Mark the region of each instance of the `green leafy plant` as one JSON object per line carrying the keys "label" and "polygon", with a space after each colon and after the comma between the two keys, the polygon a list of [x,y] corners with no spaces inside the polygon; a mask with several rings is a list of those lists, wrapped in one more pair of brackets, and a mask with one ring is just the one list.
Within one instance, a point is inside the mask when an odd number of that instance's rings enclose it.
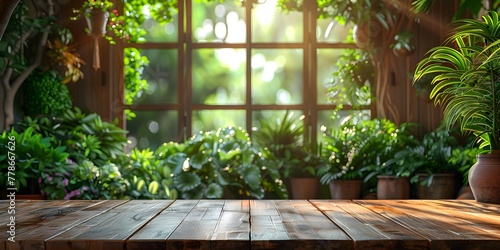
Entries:
{"label": "green leafy plant", "polygon": [[[136,99],[141,97],[148,88],[148,82],[142,78],[142,74],[145,67],[149,64],[149,60],[145,56],[141,55],[139,50],[135,48],[125,48],[124,51],[124,63],[125,85],[125,105],[132,105]],[[135,113],[129,110],[126,110],[127,119],[135,118]]]}
{"label": "green leafy plant", "polygon": [[177,199],[177,193],[175,189],[172,189],[173,181],[170,168],[161,161],[156,153],[148,149],[143,150],[133,149],[130,153],[130,161],[122,167],[123,176],[127,181],[128,186],[126,195],[135,199]]}
{"label": "green leafy plant", "polygon": [[[336,19],[341,24],[346,24],[350,22],[357,24],[361,24],[373,19],[376,20],[386,28],[387,28],[393,23],[393,17],[390,11],[383,1],[379,0],[358,0],[354,1],[336,0],[318,0],[317,5],[320,18],[331,17]],[[283,9],[289,11],[293,10],[297,11],[301,11],[303,6],[303,0],[279,0],[277,7],[278,6]]]}
{"label": "green leafy plant", "polygon": [[303,116],[299,117],[294,116],[293,112],[287,110],[281,118],[276,121],[272,121],[264,119],[260,119],[260,128],[256,130],[252,133],[252,138],[256,145],[263,148],[267,148],[281,164],[280,170],[285,178],[298,177],[315,176],[315,171],[320,158],[311,152],[311,148],[303,142],[303,138],[304,128],[302,122]]}
{"label": "green leafy plant", "polygon": [[[351,119],[342,124],[339,128],[328,131],[323,127],[325,143],[323,147],[322,156],[328,160],[327,164],[318,170],[318,173],[321,177],[320,181],[324,184],[328,184],[330,181],[338,179],[361,179],[366,176],[365,181],[383,169],[379,167],[383,162],[392,157],[396,150],[401,147],[412,141],[412,137],[409,132],[410,124],[404,124],[398,127],[390,121],[385,119],[373,119],[371,120],[362,120],[357,123],[353,123]],[[368,172],[367,176],[364,172]]]}
{"label": "green leafy plant", "polygon": [[281,180],[279,171],[275,162],[269,160],[271,156],[270,152],[253,145],[247,132],[239,128],[228,127],[213,131],[201,132],[194,135],[182,144],[168,143],[160,146],[156,152],[162,162],[171,168],[174,186],[181,198],[197,199],[202,198],[245,197],[263,198],[268,196],[283,198],[287,198],[287,191]]}
{"label": "green leafy plant", "polygon": [[65,199],[117,199],[130,198],[125,196],[127,189],[127,185],[126,181],[122,176],[122,171],[120,166],[113,163],[108,163],[98,167],[92,161],[84,160],[77,164],[73,162],[71,174],[68,185],[72,191],[65,196]]}
{"label": "green leafy plant", "polygon": [[[51,194],[61,192],[53,198],[68,199],[74,198],[97,199],[121,198],[125,196],[127,184],[122,178],[122,165],[129,161],[124,151],[124,147],[126,144],[125,131],[117,127],[116,124],[102,121],[101,117],[96,114],[84,114],[78,107],[72,110],[67,110],[63,116],[47,118],[49,117],[34,118],[26,116],[23,122],[17,125],[20,131],[31,131],[32,136],[42,138],[50,144],[59,149],[64,149],[65,159],[69,164],[71,176],[66,176],[64,171],[53,171],[48,179],[41,175],[35,175],[42,178],[44,185],[50,185],[55,188],[47,193]],[[56,160],[48,161],[48,165],[57,164]],[[54,183],[62,181],[64,185]]]}
{"label": "green leafy plant", "polygon": [[394,43],[389,46],[393,50],[396,55],[401,55],[398,53],[405,53],[400,51],[404,51],[409,54],[413,52],[415,49],[415,47],[411,39],[412,39],[414,35],[410,31],[406,30],[404,30],[400,32],[394,37]]}
{"label": "green leafy plant", "polygon": [[[453,135],[451,130],[447,130],[442,126],[436,130],[426,133],[421,140],[416,144],[407,146],[395,154],[394,158],[388,160],[385,164],[387,166],[393,166],[399,169],[405,169],[404,176],[411,176],[410,182],[414,183],[419,181],[421,175],[423,174],[427,177],[422,180],[421,185],[431,186],[433,179],[433,174],[449,173],[453,173],[457,172],[459,167],[450,160],[453,150],[461,148],[461,147],[457,140]],[[403,172],[399,171],[400,176]]]}
{"label": "green leafy plant", "polygon": [[332,73],[332,79],[328,86],[327,93],[328,100],[333,103],[337,104],[337,111],[343,108],[343,104],[355,107],[370,105],[372,97],[371,92],[371,86],[374,82],[374,69],[369,55],[365,52],[353,49],[344,49],[342,55],[336,63],[337,70]]}
{"label": "green leafy plant", "polygon": [[28,115],[33,116],[41,115],[56,116],[62,115],[65,111],[72,108],[72,99],[67,86],[62,83],[56,72],[52,71],[45,72],[37,71],[30,75],[23,86],[23,97],[25,113]]}
{"label": "green leafy plant", "polygon": [[[21,132],[14,130],[9,132],[5,131],[0,135],[0,147],[7,152],[11,136],[15,138],[14,151],[10,151],[15,154],[15,170],[11,172],[15,173],[14,185],[19,191],[19,193],[42,193],[46,195],[47,199],[63,199],[69,191],[67,186],[70,170],[70,166],[67,160],[69,155],[65,150],[65,146],[54,145],[51,138],[42,136],[41,134],[37,134],[33,128],[29,128]],[[9,167],[7,154],[0,156],[0,168],[3,173],[7,173]],[[8,184],[7,174],[0,175],[0,182],[4,185]]]}
{"label": "green leafy plant", "polygon": [[499,49],[500,45],[500,25],[499,14],[495,12],[491,12],[483,17],[484,22],[471,19],[457,20],[452,34],[446,41],[446,45],[435,47],[428,51],[428,56],[418,63],[415,73],[414,81],[418,81],[422,77],[429,74],[438,74],[432,81],[433,87],[430,96],[436,104],[443,104],[445,121],[449,128],[458,123],[462,132],[471,133],[475,136],[477,141],[482,142],[481,147],[487,147],[491,150],[500,150],[500,65],[499,61],[500,55]]}
{"label": "green leafy plant", "polygon": [[94,113],[88,114],[75,107],[74,109],[67,110],[62,116],[51,118],[42,118],[38,119],[26,116],[24,122],[18,124],[21,129],[26,129],[31,127],[38,133],[55,141],[61,145],[66,147],[71,159],[78,164],[85,160],[89,160],[99,167],[108,164],[108,162],[120,164],[125,156],[124,148],[127,142],[125,137],[126,131],[118,127],[116,123],[104,122],[99,115]]}

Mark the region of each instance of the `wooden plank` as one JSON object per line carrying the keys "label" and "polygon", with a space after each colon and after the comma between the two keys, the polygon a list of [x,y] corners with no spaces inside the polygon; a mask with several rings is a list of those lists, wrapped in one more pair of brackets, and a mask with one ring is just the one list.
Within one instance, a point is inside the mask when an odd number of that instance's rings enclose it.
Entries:
{"label": "wooden plank", "polygon": [[211,249],[250,249],[250,210],[249,206],[250,202],[247,200],[226,200],[216,228],[211,239]]}
{"label": "wooden plank", "polygon": [[[42,200],[16,200],[12,202],[9,200],[0,200],[0,206],[5,208],[9,208],[12,204],[12,208],[16,210],[16,214],[24,210],[29,210],[33,207],[40,203],[46,202],[48,201]],[[0,220],[2,220],[4,215],[8,213],[8,209],[3,209],[1,210],[0,211]]]}
{"label": "wooden plank", "polygon": [[352,238],[357,249],[427,249],[428,243],[426,239],[420,236],[392,221],[384,217],[379,215],[368,209],[350,201],[340,200],[312,200],[311,203],[317,207],[331,220],[341,228]]}
{"label": "wooden plank", "polygon": [[223,209],[225,201],[221,200],[200,200],[198,204],[194,207],[179,225],[166,240],[167,249],[210,249],[212,237],[219,222]]}
{"label": "wooden plank", "polygon": [[[68,229],[73,227],[107,210],[124,202],[124,201],[88,201],[73,201],[68,203],[52,202],[53,206],[53,209],[43,209],[35,213],[38,216],[28,220],[33,224],[28,224],[16,233],[16,242],[6,242],[6,249],[37,249],[44,248],[44,244],[45,240],[57,235]],[[62,205],[59,207],[54,205]]]}
{"label": "wooden plank", "polygon": [[[66,201],[33,201],[23,200],[23,202],[16,201],[16,205],[15,214],[1,216],[0,223],[5,225],[8,223],[7,220],[10,220],[10,216],[15,216],[15,230],[12,231],[15,233],[15,238],[12,238],[17,242],[11,242],[8,237],[0,239],[1,242],[0,245],[4,245],[5,248],[8,249],[16,246],[19,239],[19,235],[26,231],[26,228],[30,226],[37,217],[42,217],[48,214],[52,213],[58,209],[53,206],[62,206],[68,202]],[[10,201],[9,204],[10,207]]]}
{"label": "wooden plank", "polygon": [[46,249],[62,250],[67,249],[85,249],[94,250],[104,249],[108,250],[119,249],[123,249],[128,238],[146,223],[172,203],[170,200],[131,200],[86,221],[46,241]]}
{"label": "wooden plank", "polygon": [[487,210],[486,212],[482,209],[452,201],[432,200],[427,200],[418,203],[420,206],[424,206],[428,209],[432,209],[434,213],[453,219],[454,224],[458,221],[460,225],[466,225],[479,231],[484,231],[485,233],[493,235],[500,238],[500,213],[494,212]]}
{"label": "wooden plank", "polygon": [[154,218],[146,225],[127,240],[127,250],[136,250],[149,249],[153,250],[166,249],[166,240],[200,201],[196,200],[177,200],[158,215]]}
{"label": "wooden plank", "polygon": [[483,203],[477,202],[473,200],[452,200],[449,202],[455,203],[468,204],[466,205],[470,207],[476,209],[485,213],[492,212],[496,213],[500,213],[500,204],[493,204]]}
{"label": "wooden plank", "polygon": [[[43,212],[43,209],[51,209],[54,205],[59,206],[62,204],[67,203],[67,201],[37,201],[25,200],[21,203],[16,200],[15,208],[16,222],[20,222],[23,220],[27,220],[31,217],[36,216],[36,212],[37,213]],[[9,219],[8,215],[8,209],[2,210],[3,214],[0,214],[0,223],[2,224],[6,223]],[[5,203],[5,208],[8,208],[10,205],[7,203]]]}
{"label": "wooden plank", "polygon": [[251,240],[251,249],[258,249],[330,249],[334,248],[349,249],[354,249],[353,241],[336,225],[326,218],[319,210],[306,200],[256,200],[250,202]]}
{"label": "wooden plank", "polygon": [[94,201],[84,200],[76,200],[71,202],[65,201],[56,201],[48,203],[41,203],[40,207],[33,208],[33,210],[28,213],[22,215],[19,219],[18,224],[20,228],[17,231],[18,234],[24,234],[24,233],[34,229],[38,224],[55,218],[60,217],[66,214],[72,213],[95,205],[99,202]]}
{"label": "wooden plank", "polygon": [[417,233],[428,239],[431,249],[453,249],[457,248],[464,249],[500,249],[500,238],[483,231],[476,228],[467,221],[451,216],[447,213],[442,213],[434,207],[430,206],[427,201],[419,200],[381,200],[379,201],[356,201],[364,206],[398,223],[412,231]]}

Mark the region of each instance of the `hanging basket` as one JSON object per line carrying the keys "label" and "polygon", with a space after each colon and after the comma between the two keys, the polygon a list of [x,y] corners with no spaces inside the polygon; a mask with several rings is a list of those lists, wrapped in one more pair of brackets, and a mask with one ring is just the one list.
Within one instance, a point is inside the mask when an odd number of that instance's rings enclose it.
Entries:
{"label": "hanging basket", "polygon": [[108,22],[109,16],[109,12],[105,12],[100,9],[86,9],[85,13],[85,17],[87,22],[88,31],[89,35],[99,37],[105,34],[106,34],[106,27]]}
{"label": "hanging basket", "polygon": [[100,37],[106,34],[106,28],[108,21],[109,16],[109,12],[105,12],[99,9],[87,9],[85,12],[86,21],[87,21],[88,34],[92,36],[94,39],[93,68],[96,70],[100,68],[100,64],[99,39]]}

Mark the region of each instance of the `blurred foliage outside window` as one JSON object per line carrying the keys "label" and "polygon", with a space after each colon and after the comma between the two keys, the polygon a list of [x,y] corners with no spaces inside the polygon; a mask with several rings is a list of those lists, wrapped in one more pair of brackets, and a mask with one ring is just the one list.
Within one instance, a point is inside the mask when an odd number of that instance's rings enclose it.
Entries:
{"label": "blurred foliage outside window", "polygon": [[[332,81],[332,73],[339,68],[338,62],[343,55],[344,48],[353,47],[345,42],[352,26],[338,24],[334,20],[322,19],[314,20],[315,28],[313,33],[304,22],[304,13],[300,11],[283,11],[277,7],[278,0],[259,0],[248,10],[250,4],[237,0],[214,1],[210,0],[179,0],[179,4],[185,6],[183,13],[174,13],[172,22],[163,25],[148,14],[148,6],[143,8],[146,18],[142,26],[146,31],[143,42],[129,44],[124,52],[124,60],[146,60],[142,71],[129,75],[142,77],[147,85],[133,100],[125,100],[134,118],[128,121],[126,127],[132,147],[155,149],[164,142],[181,141],[195,133],[230,126],[242,127],[249,130],[260,126],[258,119],[279,119],[288,108],[298,115],[315,113],[315,120],[306,119],[317,132],[322,125],[330,127],[334,122],[331,118],[335,105],[326,94]],[[314,42],[304,35],[311,33],[316,35]],[[340,116],[349,116],[348,111],[336,113]],[[179,23],[183,24],[183,30],[179,30]],[[317,134],[310,134],[311,138],[317,138]]]}

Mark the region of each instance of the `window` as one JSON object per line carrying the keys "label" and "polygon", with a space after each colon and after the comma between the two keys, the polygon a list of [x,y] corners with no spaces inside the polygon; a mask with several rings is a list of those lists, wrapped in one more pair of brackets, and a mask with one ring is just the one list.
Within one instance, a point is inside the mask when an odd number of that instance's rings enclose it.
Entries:
{"label": "window", "polygon": [[[305,115],[304,123],[308,129],[304,139],[316,144],[320,125],[335,123],[330,118],[336,105],[328,102],[326,92],[336,62],[345,48],[354,48],[354,44],[344,43],[351,27],[338,24],[334,20],[317,19],[315,1],[304,1],[303,11],[284,12],[277,8],[277,0],[227,0],[223,3],[192,0],[179,0],[178,12],[173,23],[159,25],[149,18],[143,26],[148,32],[145,43],[126,45],[136,48],[150,60],[149,66],[141,74],[149,82],[149,90],[128,107],[137,117],[127,122],[126,127],[130,132],[131,146],[156,149],[162,142],[181,141],[194,133],[229,126],[241,127],[251,131],[253,127],[259,127],[259,119],[278,119],[287,110],[293,110],[297,116]],[[339,113],[347,116],[348,111]]]}

